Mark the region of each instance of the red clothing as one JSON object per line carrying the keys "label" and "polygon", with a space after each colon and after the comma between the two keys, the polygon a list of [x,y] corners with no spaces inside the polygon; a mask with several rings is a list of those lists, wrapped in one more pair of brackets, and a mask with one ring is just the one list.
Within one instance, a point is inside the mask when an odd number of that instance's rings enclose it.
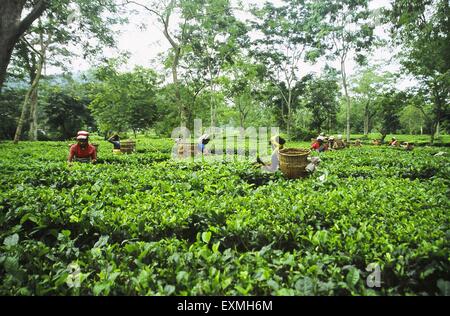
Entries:
{"label": "red clothing", "polygon": [[393,146],[397,146],[398,145],[398,141],[396,140],[394,140],[390,142],[390,145]]}
{"label": "red clothing", "polygon": [[81,158],[89,158],[89,157],[93,160],[97,160],[96,153],[96,149],[93,145],[89,144],[88,144],[84,150],[83,150],[79,144],[75,144],[70,147],[70,151],[68,159],[68,161],[72,161],[74,157]]}
{"label": "red clothing", "polygon": [[319,142],[314,142],[311,146],[312,149],[317,150],[321,147],[320,146]]}

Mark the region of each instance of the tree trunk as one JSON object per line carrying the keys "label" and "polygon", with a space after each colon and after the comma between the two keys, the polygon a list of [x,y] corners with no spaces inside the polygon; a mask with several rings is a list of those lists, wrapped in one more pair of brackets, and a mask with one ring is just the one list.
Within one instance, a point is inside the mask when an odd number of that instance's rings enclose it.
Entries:
{"label": "tree trunk", "polygon": [[172,66],[172,73],[173,81],[175,88],[175,94],[178,106],[180,113],[180,125],[182,126],[186,126],[187,122],[188,114],[186,108],[182,102],[180,90],[177,71],[179,62],[180,53],[180,49],[177,45],[176,47],[174,47],[175,54],[174,59]]}
{"label": "tree trunk", "polygon": [[287,134],[290,139],[291,136],[290,131],[291,127],[292,111],[291,112],[292,94],[292,90],[289,82],[288,89],[288,100],[287,105],[288,109],[287,122]]}
{"label": "tree trunk", "polygon": [[289,92],[289,98],[288,115],[288,119],[287,132],[289,139],[291,136],[291,128],[292,114],[291,101],[292,103],[291,96],[291,92]]}
{"label": "tree trunk", "polygon": [[364,119],[364,136],[367,136],[369,131],[369,117],[367,113],[366,112]]}
{"label": "tree trunk", "polygon": [[440,122],[437,122],[435,136],[437,139],[440,135]]}
{"label": "tree trunk", "polygon": [[16,44],[24,33],[39,16],[43,13],[47,6],[47,1],[43,0],[38,1],[28,15],[21,21],[20,19],[26,0],[1,0],[0,3],[0,93],[6,77],[7,68],[11,58],[11,55]]}
{"label": "tree trunk", "polygon": [[210,83],[210,121],[211,127],[214,127],[215,126],[216,114],[216,106],[214,98],[215,98],[215,91],[214,87],[212,71],[210,64],[208,60],[208,67]]}
{"label": "tree trunk", "polygon": [[350,141],[350,99],[348,93],[347,82],[345,66],[345,58],[341,58],[341,68],[342,80],[345,94],[346,102],[347,100],[346,117],[346,138],[348,144]]}
{"label": "tree trunk", "polygon": [[0,93],[4,82],[6,78],[7,68],[10,61],[11,56],[14,46],[5,39],[4,38],[0,38]]}
{"label": "tree trunk", "polygon": [[36,141],[38,140],[37,135],[37,126],[38,128],[37,121],[37,111],[38,95],[38,91],[37,86],[32,92],[30,98],[30,114],[31,120],[29,134],[30,140]]}
{"label": "tree trunk", "polygon": [[30,98],[34,90],[37,90],[37,88],[42,72],[43,66],[45,59],[45,51],[47,46],[45,46],[42,42],[42,47],[40,59],[38,65],[36,72],[36,75],[30,88],[27,92],[24,102],[23,101],[21,116],[20,116],[18,124],[14,138],[14,143],[16,144],[19,142],[22,132],[23,127],[28,109],[28,105],[30,101]]}
{"label": "tree trunk", "polygon": [[25,99],[22,105],[21,115],[19,119],[17,128],[15,133],[14,140],[14,144],[17,144],[20,138],[22,133],[22,129],[28,113],[28,109],[29,99],[31,94],[33,90],[32,86],[28,91],[25,97]]}
{"label": "tree trunk", "polygon": [[439,122],[435,123],[434,122],[431,124],[430,139],[430,144],[433,145],[434,143],[435,135],[439,125]]}

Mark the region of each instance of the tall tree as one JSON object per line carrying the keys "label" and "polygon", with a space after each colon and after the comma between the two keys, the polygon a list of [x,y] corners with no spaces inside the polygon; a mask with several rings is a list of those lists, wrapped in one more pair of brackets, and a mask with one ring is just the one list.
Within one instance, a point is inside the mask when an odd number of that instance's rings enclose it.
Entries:
{"label": "tall tree", "polygon": [[[37,109],[38,89],[44,64],[48,63],[65,69],[69,56],[75,55],[66,47],[71,44],[83,46],[84,57],[97,55],[103,45],[110,45],[114,44],[113,35],[110,25],[124,20],[113,15],[107,18],[100,17],[106,10],[101,6],[105,4],[99,0],[95,1],[79,0],[60,0],[51,2],[48,9],[40,16],[38,26],[31,26],[21,38],[13,57],[13,68],[23,70],[29,77],[31,86],[22,107],[22,113],[18,123],[16,134],[14,138],[15,144],[19,141],[22,131],[22,127],[29,111],[32,118],[30,128],[30,139],[37,139]],[[66,6],[71,3],[77,5],[72,8]],[[115,12],[114,6],[107,11]],[[96,40],[90,38],[95,36]]]}
{"label": "tall tree", "polygon": [[[39,42],[40,50],[35,52],[39,55],[38,56],[37,65],[34,73],[30,75],[34,78],[32,79],[31,85],[26,95],[22,105],[21,113],[14,138],[14,143],[16,144],[19,142],[22,132],[23,125],[25,121],[28,110],[28,106],[31,98],[32,102],[36,108],[37,98],[37,92],[38,86],[42,73],[48,47],[52,40],[53,33],[51,33],[44,40],[44,35],[41,31],[39,38]],[[36,109],[35,107],[33,115],[36,115]]]}
{"label": "tall tree", "polygon": [[[83,51],[88,55],[99,48],[94,44],[93,37],[103,43],[107,42],[112,44],[112,39],[111,24],[121,19],[114,15],[120,10],[115,0],[6,0],[0,1],[0,92],[4,83],[11,58],[16,45],[37,19],[45,14],[54,21],[58,21],[60,25],[58,30],[62,33],[64,29],[68,33],[72,32],[77,38],[77,42],[83,46]],[[77,7],[77,14],[73,14],[72,7]],[[89,36],[79,37],[81,31]],[[67,23],[71,23],[77,27],[72,29]],[[105,12],[114,13],[107,17],[105,16]],[[21,20],[22,14],[26,16]]]}
{"label": "tall tree", "polygon": [[237,115],[240,127],[245,128],[249,119],[254,119],[253,114],[258,112],[260,116],[262,110],[259,104],[258,98],[263,90],[266,83],[264,83],[259,73],[261,69],[261,65],[252,63],[249,58],[241,57],[236,60],[234,64],[229,67],[225,70],[226,74],[221,80],[221,84],[226,98],[232,105]]}
{"label": "tall tree", "polygon": [[[43,0],[36,1],[20,0],[2,0],[0,3],[0,93],[6,77],[7,68],[8,66],[15,46],[22,36],[32,24],[35,20],[39,18],[48,7],[49,1]],[[30,11],[22,20],[23,11]]]}
{"label": "tall tree", "polygon": [[333,59],[338,59],[340,66],[341,76],[345,99],[347,104],[346,111],[346,134],[347,142],[350,142],[350,122],[351,100],[349,94],[348,79],[346,70],[346,64],[348,60],[354,54],[357,61],[360,63],[364,62],[364,51],[369,49],[375,38],[373,31],[374,27],[371,21],[371,12],[368,7],[369,0],[308,0],[308,5],[315,14],[316,21],[314,24],[317,31],[317,36],[321,40],[322,44],[327,50],[327,57]]}
{"label": "tall tree", "polygon": [[[125,3],[137,6],[156,16],[162,28],[165,37],[172,47],[166,63],[170,64],[175,95],[179,111],[181,125],[186,126],[189,115],[187,107],[181,96],[181,92],[179,76],[179,68],[180,60],[183,54],[184,47],[190,36],[187,23],[192,17],[195,11],[192,6],[192,1],[188,0],[165,0],[137,1],[125,0]],[[175,14],[180,19],[177,25],[172,28],[171,20]]]}
{"label": "tall tree", "polygon": [[312,113],[311,128],[316,130],[319,134],[322,130],[322,128],[325,122],[328,131],[330,131],[333,120],[335,120],[338,107],[339,86],[335,77],[329,74],[325,74],[320,77],[312,77],[312,79],[307,82],[307,87],[304,99],[304,103],[307,108],[310,109]]}
{"label": "tall tree", "polygon": [[380,122],[380,131],[382,135],[381,140],[383,142],[386,136],[391,133],[396,133],[399,128],[400,130],[400,115],[403,109],[408,103],[408,96],[406,92],[401,91],[397,91],[392,88],[378,96],[376,101],[381,109],[379,114]]}
{"label": "tall tree", "polygon": [[105,66],[99,67],[95,74],[96,78],[99,82],[93,83],[91,89],[92,93],[92,101],[89,106],[96,121],[102,131],[114,130],[121,132],[131,129],[135,134],[140,129],[145,129],[153,125],[157,117],[156,108],[157,75],[153,70],[140,67],[136,67],[132,72],[121,73],[117,71],[117,61],[111,61]]}
{"label": "tall tree", "polygon": [[234,15],[234,9],[232,8],[230,0],[201,0],[199,1],[190,1],[197,4],[193,17],[188,24],[191,36],[187,42],[186,51],[183,65],[191,75],[202,81],[209,87],[210,103],[210,122],[211,126],[215,126],[217,113],[216,90],[218,86],[218,78],[223,75],[225,70],[234,64],[237,57],[242,48],[248,45],[247,29],[244,23],[240,22]]}
{"label": "tall tree", "polygon": [[425,119],[422,111],[412,104],[407,105],[401,113],[400,118],[400,122],[404,130],[409,134],[414,134],[418,133],[423,134],[423,128],[425,123]]}
{"label": "tall tree", "polygon": [[376,116],[379,109],[375,100],[377,95],[381,94],[385,91],[394,83],[392,74],[388,73],[378,74],[375,66],[370,66],[362,69],[354,78],[352,83],[353,85],[352,90],[358,102],[363,108],[364,135],[368,135],[371,127],[373,118]]}
{"label": "tall tree", "polygon": [[450,5],[448,0],[394,0],[389,14],[390,20],[393,24],[391,31],[395,43],[403,45],[400,56],[404,69],[419,80],[424,95],[433,103],[432,114],[422,113],[429,117],[431,121],[431,142],[433,144],[435,133],[438,129],[439,125],[450,120]]}
{"label": "tall tree", "polygon": [[76,134],[77,130],[84,129],[90,130],[96,125],[87,106],[90,101],[88,97],[84,93],[79,91],[84,87],[79,88],[74,84],[57,84],[59,85],[49,87],[48,91],[43,103],[43,108],[46,118],[46,128],[50,135],[57,139],[64,140],[71,138]]}
{"label": "tall tree", "polygon": [[13,139],[17,125],[17,121],[20,115],[20,109],[18,105],[22,102],[27,90],[16,87],[14,89],[5,87],[0,97],[0,139]]}
{"label": "tall tree", "polygon": [[280,111],[282,120],[285,124],[289,136],[291,127],[295,105],[294,91],[302,79],[300,66],[302,61],[309,59],[315,59],[317,53],[314,49],[314,41],[310,16],[310,13],[304,3],[306,1],[289,1],[285,0],[282,5],[278,6],[268,2],[260,9],[254,9],[253,13],[257,19],[254,23],[254,27],[263,34],[262,38],[255,40],[252,54],[258,62],[264,63],[266,70],[265,75],[269,77],[278,90],[282,100],[282,111]]}

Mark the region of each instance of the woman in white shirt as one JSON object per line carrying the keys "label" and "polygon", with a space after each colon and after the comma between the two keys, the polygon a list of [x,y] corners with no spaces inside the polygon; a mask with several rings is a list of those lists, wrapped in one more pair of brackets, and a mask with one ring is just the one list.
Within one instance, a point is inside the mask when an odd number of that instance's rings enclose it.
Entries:
{"label": "woman in white shirt", "polygon": [[279,136],[275,136],[271,138],[270,143],[272,147],[273,150],[271,158],[271,163],[270,165],[266,165],[263,161],[261,161],[259,157],[257,158],[257,162],[263,165],[262,169],[269,172],[274,172],[278,170],[279,166],[279,150],[283,148],[283,147],[286,142],[284,139]]}

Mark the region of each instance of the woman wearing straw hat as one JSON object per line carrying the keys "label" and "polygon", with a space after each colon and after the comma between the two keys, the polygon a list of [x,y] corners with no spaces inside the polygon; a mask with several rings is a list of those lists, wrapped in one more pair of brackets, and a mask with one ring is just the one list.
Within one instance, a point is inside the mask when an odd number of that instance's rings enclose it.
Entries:
{"label": "woman wearing straw hat", "polygon": [[270,140],[270,146],[271,144],[273,150],[271,158],[271,165],[267,165],[258,157],[256,162],[262,165],[262,169],[266,171],[273,172],[277,171],[279,167],[279,150],[284,148],[283,147],[286,142],[286,140],[279,136],[273,136]]}
{"label": "woman wearing straw hat", "polygon": [[322,152],[327,150],[328,149],[327,145],[329,145],[325,143],[325,138],[322,136],[318,136],[316,140],[316,142],[315,140],[311,146],[311,150],[312,149],[318,152]]}
{"label": "woman wearing straw hat", "polygon": [[68,162],[71,163],[72,161],[81,162],[90,162],[95,163],[97,159],[96,152],[96,148],[88,142],[89,133],[85,131],[79,131],[77,134],[77,144],[71,145],[68,158]]}
{"label": "woman wearing straw hat", "polygon": [[334,143],[333,145],[333,149],[339,150],[340,149],[344,149],[346,146],[345,142],[343,141],[342,136],[340,133],[337,137],[337,139]]}

